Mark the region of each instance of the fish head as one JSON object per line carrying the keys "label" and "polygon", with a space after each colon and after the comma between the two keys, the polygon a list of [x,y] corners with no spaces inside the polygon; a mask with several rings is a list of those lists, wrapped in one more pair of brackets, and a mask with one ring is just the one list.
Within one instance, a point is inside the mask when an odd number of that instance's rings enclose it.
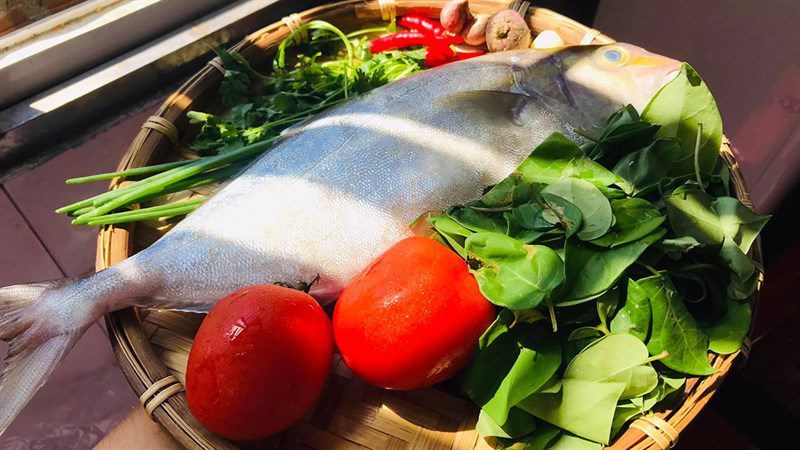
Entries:
{"label": "fish head", "polygon": [[604,120],[614,111],[627,104],[632,104],[640,113],[653,96],[679,73],[681,65],[679,61],[649,52],[632,44],[615,43],[603,45],[586,45],[565,47],[549,50],[524,50],[511,53],[508,57],[514,76],[515,88],[523,93],[542,100],[550,109],[574,115]]}

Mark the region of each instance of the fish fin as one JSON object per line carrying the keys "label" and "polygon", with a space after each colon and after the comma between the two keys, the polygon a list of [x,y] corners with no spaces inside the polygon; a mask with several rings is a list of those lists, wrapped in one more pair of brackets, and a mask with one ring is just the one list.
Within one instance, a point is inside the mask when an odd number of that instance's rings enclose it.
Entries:
{"label": "fish fin", "polygon": [[60,288],[73,283],[72,278],[48,282],[11,286],[0,289],[0,339],[9,342],[9,353],[5,362],[5,367],[0,376],[0,435],[2,435],[17,415],[44,383],[91,323],[76,325],[77,328],[55,335],[41,334],[42,320],[47,320],[48,310],[36,308],[42,302],[58,296]]}

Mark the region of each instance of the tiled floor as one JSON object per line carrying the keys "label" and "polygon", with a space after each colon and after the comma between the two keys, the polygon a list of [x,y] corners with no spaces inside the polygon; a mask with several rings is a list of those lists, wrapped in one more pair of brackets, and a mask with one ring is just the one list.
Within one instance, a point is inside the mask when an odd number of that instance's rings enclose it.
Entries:
{"label": "tiled floor", "polygon": [[[67,217],[53,213],[56,208],[103,191],[108,187],[105,182],[69,186],[63,185],[66,178],[114,170],[141,125],[155,108],[150,106],[94,137],[83,144],[54,158],[47,162],[0,185],[0,286],[82,275],[91,272],[94,268],[96,233],[93,228],[72,226]],[[97,324],[88,330],[81,340],[0,441],[1,449],[58,448],[88,448],[109,431],[138,401],[116,364],[104,328]],[[7,347],[3,343],[0,349],[0,360],[6,355]]]}

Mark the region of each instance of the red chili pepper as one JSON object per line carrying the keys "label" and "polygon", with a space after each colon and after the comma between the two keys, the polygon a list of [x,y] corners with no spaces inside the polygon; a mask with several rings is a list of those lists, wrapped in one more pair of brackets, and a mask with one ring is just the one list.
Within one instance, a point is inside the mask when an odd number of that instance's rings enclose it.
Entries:
{"label": "red chili pepper", "polygon": [[457,60],[463,60],[472,58],[484,55],[486,53],[482,51],[458,51],[455,58]]}
{"label": "red chili pepper", "polygon": [[440,36],[444,34],[446,30],[444,28],[440,23],[422,15],[416,14],[407,14],[398,20],[398,25],[413,30],[418,31],[429,36]]}
{"label": "red chili pepper", "polygon": [[463,42],[462,36],[448,36],[450,35],[430,37],[416,31],[404,31],[381,37],[371,41],[370,48],[371,53],[378,53],[391,50],[403,49],[414,46],[446,46]]}
{"label": "red chili pepper", "polygon": [[407,31],[403,32],[399,32],[378,38],[372,41],[370,45],[370,49],[371,53],[378,53],[391,50],[401,49],[413,46],[421,46],[428,45],[431,39],[420,32],[414,31]]}
{"label": "red chili pepper", "polygon": [[436,67],[454,61],[456,54],[449,46],[434,45],[427,48],[425,61],[426,67]]}

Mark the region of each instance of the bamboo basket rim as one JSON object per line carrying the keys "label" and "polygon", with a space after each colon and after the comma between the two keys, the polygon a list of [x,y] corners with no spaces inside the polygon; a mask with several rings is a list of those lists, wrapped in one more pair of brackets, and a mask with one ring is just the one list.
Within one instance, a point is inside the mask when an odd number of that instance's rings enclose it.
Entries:
{"label": "bamboo basket rim", "polygon": [[[189,412],[182,386],[156,354],[142,327],[138,312],[134,307],[105,315],[113,351],[127,380],[148,412],[184,447],[196,449],[235,449],[233,444],[205,429]],[[731,355],[713,355],[711,362],[717,372],[704,378],[688,380],[680,405],[674,409],[637,419],[628,428],[608,449],[663,449],[675,445],[680,433],[708,402],[731,369],[740,353],[746,360],[750,344],[747,338],[743,349]],[[120,163],[118,170],[140,167],[179,143],[181,134],[185,129],[184,115],[195,98],[215,87],[221,81],[224,70],[218,58],[213,58],[207,65],[188,79],[144,124]],[[300,24],[311,19],[355,13],[357,19],[391,19],[411,8],[425,7],[440,8],[446,0],[345,0],[320,6],[292,15],[252,33],[231,48],[251,61],[261,59]],[[534,30],[555,29],[569,43],[614,43],[614,39],[546,8],[530,7],[526,17]],[[98,235],[96,266],[98,271],[120,262],[132,254],[133,225],[103,226]],[[731,170],[731,181],[737,197],[749,207],[753,207],[744,178],[732,152],[728,140],[724,139],[719,152]],[[760,275],[758,289],[750,298],[755,318],[763,274],[760,237],[751,248],[750,257],[756,262]],[[507,6],[508,1],[492,0],[472,0],[478,11]],[[115,189],[124,183],[115,178],[109,189]],[[536,28],[545,24],[547,28]]]}

